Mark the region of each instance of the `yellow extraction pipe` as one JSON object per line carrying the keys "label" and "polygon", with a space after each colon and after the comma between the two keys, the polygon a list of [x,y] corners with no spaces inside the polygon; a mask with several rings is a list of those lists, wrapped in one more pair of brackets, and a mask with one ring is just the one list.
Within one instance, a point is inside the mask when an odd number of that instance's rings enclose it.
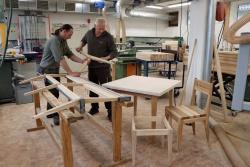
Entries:
{"label": "yellow extraction pipe", "polygon": [[7,28],[5,23],[0,23],[0,34],[2,43],[2,47],[4,50],[6,43],[6,36]]}

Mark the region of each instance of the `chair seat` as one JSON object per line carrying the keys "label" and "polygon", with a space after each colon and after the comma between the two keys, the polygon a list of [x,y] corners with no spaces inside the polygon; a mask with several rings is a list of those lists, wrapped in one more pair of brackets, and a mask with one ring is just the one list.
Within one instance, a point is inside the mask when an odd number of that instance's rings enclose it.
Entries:
{"label": "chair seat", "polygon": [[168,106],[166,107],[166,111],[172,115],[174,117],[178,119],[183,119],[196,118],[206,116],[206,114],[204,114],[201,112],[202,110],[195,106],[186,106],[182,105],[180,106],[176,106],[178,107],[172,106]]}

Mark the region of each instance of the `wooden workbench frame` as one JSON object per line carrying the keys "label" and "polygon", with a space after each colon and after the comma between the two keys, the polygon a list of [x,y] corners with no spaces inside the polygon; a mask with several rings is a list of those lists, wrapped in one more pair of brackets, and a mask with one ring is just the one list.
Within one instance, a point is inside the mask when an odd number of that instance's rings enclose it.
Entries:
{"label": "wooden workbench frame", "polygon": [[[64,167],[73,167],[73,157],[71,135],[71,129],[70,124],[79,120],[86,116],[93,123],[101,130],[106,134],[112,136],[113,146],[113,160],[117,165],[119,162],[124,163],[121,159],[121,138],[122,106],[131,106],[130,101],[130,97],[119,94],[105,88],[101,86],[85,80],[78,77],[74,77],[58,74],[47,74],[39,76],[20,82],[23,83],[31,82],[33,89],[34,90],[25,94],[28,95],[33,95],[35,111],[35,116],[33,117],[36,121],[36,127],[31,129],[26,130],[29,132],[37,130],[46,129],[51,137],[58,147],[60,151],[62,151],[64,162]],[[86,103],[103,102],[107,102],[112,101],[112,125],[113,129],[111,133],[101,125],[93,116],[89,114],[84,112]],[[54,113],[58,113],[60,118],[60,128],[61,136],[58,135],[48,122],[45,116]],[[92,91],[101,96],[96,98],[90,97],[81,97],[77,95],[73,92],[73,87],[79,85],[83,86],[86,90]],[[53,94],[49,92],[49,89],[54,89],[52,88],[56,88],[68,98],[69,102],[64,102],[56,98]],[[41,108],[40,101],[41,97],[45,98],[45,99],[53,108],[49,110],[41,112]],[[67,79],[67,83],[59,83],[54,77],[64,77]],[[45,87],[42,83],[43,79],[47,79],[51,84],[51,85]]]}

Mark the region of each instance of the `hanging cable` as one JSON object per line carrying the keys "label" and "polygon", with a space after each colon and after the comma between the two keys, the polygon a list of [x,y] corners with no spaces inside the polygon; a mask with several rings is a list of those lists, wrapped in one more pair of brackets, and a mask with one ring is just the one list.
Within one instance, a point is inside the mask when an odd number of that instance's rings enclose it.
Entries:
{"label": "hanging cable", "polygon": [[12,18],[12,0],[9,1],[10,6],[8,7],[10,7],[9,11],[9,15],[7,16],[9,16],[8,20],[7,29],[6,41],[4,51],[2,58],[0,62],[0,67],[1,67],[4,61],[6,54],[8,46],[9,35],[10,29]]}

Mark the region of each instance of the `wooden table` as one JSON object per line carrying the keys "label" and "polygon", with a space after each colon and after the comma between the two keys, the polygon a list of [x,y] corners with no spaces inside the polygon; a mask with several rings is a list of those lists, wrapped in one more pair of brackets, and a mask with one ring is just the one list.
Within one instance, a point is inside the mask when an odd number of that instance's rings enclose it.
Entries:
{"label": "wooden table", "polygon": [[107,83],[103,84],[104,87],[123,93],[131,95],[135,96],[134,97],[134,115],[136,115],[137,109],[137,96],[150,97],[151,99],[151,113],[154,117],[157,113],[157,102],[159,97],[167,93],[168,93],[169,97],[169,105],[171,105],[174,103],[172,102],[173,92],[174,88],[180,85],[181,81],[176,80],[172,80],[160,78],[149,77],[139,76],[134,76],[134,75]]}

